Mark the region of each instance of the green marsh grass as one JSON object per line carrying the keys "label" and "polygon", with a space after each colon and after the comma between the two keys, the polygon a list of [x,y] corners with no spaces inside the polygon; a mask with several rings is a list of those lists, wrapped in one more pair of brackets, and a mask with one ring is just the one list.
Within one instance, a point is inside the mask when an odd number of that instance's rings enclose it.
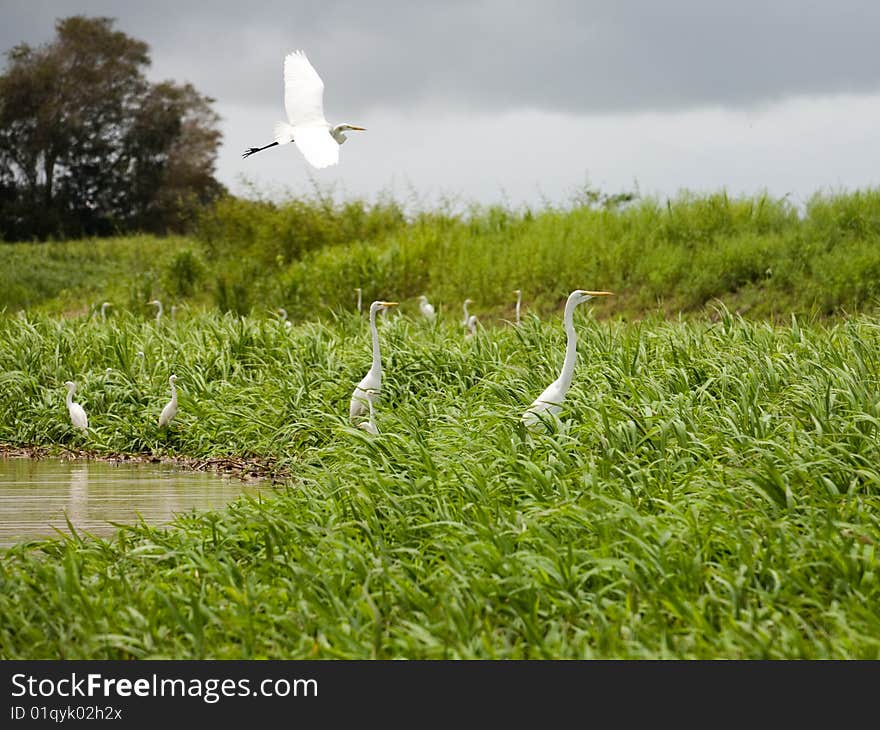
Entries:
{"label": "green marsh grass", "polygon": [[[199,312],[161,323],[123,312],[105,322],[86,316],[60,320],[46,315],[0,316],[0,443],[72,445],[107,454],[116,451],[273,457],[293,475],[287,482],[212,513],[181,515],[171,527],[125,525],[111,540],[79,536],[12,547],[0,559],[0,657],[13,658],[880,658],[880,591],[877,549],[880,533],[880,325],[866,314],[834,322],[794,318],[779,324],[746,320],[720,308],[714,320],[668,321],[652,316],[634,324],[602,318],[600,303],[576,314],[579,361],[559,432],[529,435],[520,427],[520,413],[559,371],[564,345],[560,316],[527,316],[520,327],[488,321],[476,336],[465,339],[456,307],[429,324],[405,314],[380,324],[385,376],[376,418],[382,434],[373,437],[346,423],[348,397],[370,362],[366,319],[344,312],[285,329],[275,318]],[[73,431],[63,404],[65,379],[74,379],[93,428],[86,438]],[[171,371],[179,375],[180,411],[167,434],[155,427]]]}

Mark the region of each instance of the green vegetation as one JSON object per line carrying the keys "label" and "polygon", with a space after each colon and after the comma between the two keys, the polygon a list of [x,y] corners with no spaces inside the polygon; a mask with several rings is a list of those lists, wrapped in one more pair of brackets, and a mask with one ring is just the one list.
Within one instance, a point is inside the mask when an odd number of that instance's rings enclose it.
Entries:
{"label": "green vegetation", "polygon": [[[835,322],[789,320],[786,324],[751,322],[718,309],[717,321],[598,321],[603,302],[578,313],[579,361],[562,432],[528,437],[520,427],[519,414],[556,374],[564,346],[559,317],[489,328],[465,339],[456,312],[431,325],[405,315],[380,325],[386,373],[377,419],[381,434],[375,438],[346,424],[348,397],[370,362],[365,320],[351,313],[286,329],[275,320],[206,313],[160,324],[124,313],[111,318],[0,317],[0,443],[79,445],[100,452],[123,450],[196,455],[247,454],[273,456],[296,477],[258,499],[243,497],[219,513],[181,516],[170,529],[135,524],[108,541],[81,537],[14,547],[0,557],[0,652],[4,658],[272,657],[445,658],[880,658],[880,563],[880,325],[866,314]],[[67,419],[62,383],[73,378],[94,430],[87,438],[74,432]],[[181,411],[167,435],[154,427],[172,371],[180,375]]]}
{"label": "green vegetation", "polygon": [[730,310],[785,322],[792,313],[808,317],[876,310],[880,295],[880,190],[814,197],[801,215],[786,200],[683,195],[669,202],[588,196],[582,205],[536,211],[494,207],[459,213],[436,211],[408,213],[394,200],[334,202],[329,194],[283,204],[226,198],[202,215],[196,238],[133,238],[46,245],[17,244],[0,247],[0,306],[11,312],[23,308],[54,314],[81,311],[106,299],[140,314],[148,297],[157,296],[165,302],[259,316],[282,305],[296,322],[353,309],[355,287],[363,288],[365,300],[393,297],[404,302],[404,312],[417,312],[415,297],[424,293],[447,313],[458,312],[464,297],[475,299],[473,310],[485,321],[512,317],[513,289],[522,289],[525,310],[544,316],[556,312],[571,288],[607,288],[618,294],[599,315],[639,318],[656,311],[667,316],[704,316],[721,300]]}

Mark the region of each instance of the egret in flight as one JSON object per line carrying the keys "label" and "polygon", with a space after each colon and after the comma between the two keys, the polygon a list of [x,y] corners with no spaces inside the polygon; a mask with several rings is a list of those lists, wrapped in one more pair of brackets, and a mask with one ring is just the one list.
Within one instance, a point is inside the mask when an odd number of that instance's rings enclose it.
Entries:
{"label": "egret in flight", "polygon": [[463,315],[462,325],[466,327],[468,326],[469,319],[468,304],[474,303],[472,299],[468,298],[464,300],[463,307],[464,317]]}
{"label": "egret in flight", "polygon": [[345,131],[365,131],[365,128],[347,123],[331,126],[324,117],[323,104],[324,83],[303,52],[299,50],[287,55],[284,60],[284,103],[288,121],[277,121],[274,130],[274,141],[262,147],[251,147],[242,154],[244,158],[270,147],[294,142],[307,161],[316,168],[324,168],[339,163],[339,148],[346,140]]}
{"label": "egret in flight", "polygon": [[86,413],[84,409],[80,404],[73,402],[72,398],[76,387],[74,382],[66,380],[65,385],[67,389],[66,403],[70,416],[72,422],[75,427],[86,432],[88,431],[88,421]]}
{"label": "egret in flight", "polygon": [[428,301],[426,295],[419,295],[419,306],[421,313],[427,320],[434,321],[435,317],[435,308]]}
{"label": "egret in flight", "polygon": [[350,420],[354,422],[363,416],[368,409],[368,404],[374,403],[379,394],[381,388],[382,368],[378,332],[376,324],[376,316],[379,311],[385,311],[393,307],[397,306],[397,302],[375,301],[371,303],[369,316],[372,340],[372,364],[370,369],[354,390],[350,403]]}
{"label": "egret in flight", "polygon": [[178,408],[178,401],[175,383],[177,379],[177,375],[173,374],[169,378],[169,383],[171,394],[171,400],[165,406],[161,412],[158,423],[159,428],[167,426],[176,415]]}
{"label": "egret in flight", "polygon": [[521,298],[521,290],[518,289],[513,291],[517,298],[515,309],[515,318],[516,324],[520,324]]}
{"label": "egret in flight", "polygon": [[163,308],[162,303],[158,300],[152,300],[148,302],[149,305],[153,305],[157,307],[156,316],[156,322],[160,321],[163,313]]}
{"label": "egret in flight", "polygon": [[574,290],[569,296],[566,303],[564,313],[564,327],[567,337],[567,342],[564,362],[559,377],[548,386],[529,407],[522,416],[522,421],[529,429],[534,430],[548,417],[555,419],[560,411],[565,397],[572,381],[576,359],[577,334],[574,328],[573,319],[574,310],[578,305],[595,297],[610,296],[612,292],[602,291]]}

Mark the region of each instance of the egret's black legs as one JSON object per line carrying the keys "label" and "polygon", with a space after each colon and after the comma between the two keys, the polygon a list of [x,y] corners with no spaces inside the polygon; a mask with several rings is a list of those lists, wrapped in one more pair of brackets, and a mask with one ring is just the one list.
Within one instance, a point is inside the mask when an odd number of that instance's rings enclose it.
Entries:
{"label": "egret's black legs", "polygon": [[258,147],[253,147],[248,149],[243,153],[242,157],[245,158],[253,154],[279,144],[278,142],[273,142],[265,146],[257,148]]}

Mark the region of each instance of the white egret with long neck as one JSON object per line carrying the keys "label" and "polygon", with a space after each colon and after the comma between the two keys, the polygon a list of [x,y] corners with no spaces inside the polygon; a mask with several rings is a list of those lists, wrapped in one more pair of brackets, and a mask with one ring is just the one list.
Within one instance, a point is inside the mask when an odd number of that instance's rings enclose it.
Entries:
{"label": "white egret with long neck", "polygon": [[468,304],[474,303],[472,299],[466,298],[463,303],[463,310],[464,314],[462,322],[463,326],[467,327],[469,319]]}
{"label": "white egret with long neck", "polygon": [[474,335],[477,330],[478,320],[476,315],[470,315],[468,319],[466,336],[470,337]]}
{"label": "white egret with long neck", "polygon": [[173,374],[169,376],[169,383],[171,394],[171,400],[166,404],[161,413],[158,422],[159,428],[167,426],[176,415],[178,408],[178,398],[175,383],[177,379],[177,375]]}
{"label": "white egret with long neck", "polygon": [[429,302],[425,295],[419,295],[419,306],[421,314],[429,321],[434,321],[435,317],[435,309]]}
{"label": "white egret with long neck", "polygon": [[157,306],[156,315],[156,322],[160,321],[163,314],[163,307],[161,301],[155,299],[148,302],[149,305]]}
{"label": "white egret with long neck", "polygon": [[517,298],[515,308],[515,320],[516,324],[520,324],[521,300],[521,290],[518,289],[513,291]]}
{"label": "white egret with long neck", "polygon": [[281,320],[284,324],[285,328],[290,329],[292,325],[288,318],[288,314],[286,309],[282,307],[278,307],[277,312]]}
{"label": "white egret with long neck", "polygon": [[578,305],[595,297],[610,296],[612,292],[602,291],[574,290],[569,296],[566,302],[564,313],[564,327],[567,338],[565,357],[559,377],[548,386],[535,400],[523,414],[522,421],[530,429],[534,430],[548,419],[555,419],[561,410],[564,399],[572,381],[577,353],[577,335],[573,322],[574,310]]}
{"label": "white egret with long neck", "polygon": [[368,372],[355,388],[350,401],[350,419],[353,423],[367,412],[369,403],[374,403],[378,396],[381,388],[382,368],[380,347],[376,319],[377,313],[397,306],[397,302],[375,301],[371,304],[369,313],[372,342],[372,364]]}
{"label": "white egret with long neck", "polygon": [[345,131],[365,131],[364,127],[345,123],[331,126],[325,118],[323,108],[324,83],[303,52],[299,50],[287,55],[284,60],[284,103],[288,121],[280,121],[275,124],[273,142],[262,147],[250,147],[241,156],[246,157],[268,148],[293,142],[311,165],[318,169],[337,164],[339,160],[339,147],[346,141]]}
{"label": "white egret with long neck", "polygon": [[66,381],[65,385],[67,389],[66,403],[72,423],[77,428],[87,432],[88,430],[88,421],[86,413],[84,409],[80,404],[73,402],[72,398],[76,388],[75,382],[70,381]]}
{"label": "white egret with long neck", "polygon": [[102,320],[106,320],[107,316],[107,309],[111,306],[110,302],[105,301],[101,305],[100,312]]}

